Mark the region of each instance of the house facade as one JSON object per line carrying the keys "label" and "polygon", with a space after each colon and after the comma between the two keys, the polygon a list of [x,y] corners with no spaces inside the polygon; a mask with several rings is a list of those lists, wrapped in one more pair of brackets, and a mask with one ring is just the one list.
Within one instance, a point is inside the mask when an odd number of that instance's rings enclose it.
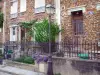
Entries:
{"label": "house facade", "polygon": [[5,0],[4,4],[5,6],[5,13],[4,13],[6,17],[5,16],[4,29],[5,27],[4,32],[5,32],[4,35],[4,39],[5,43],[7,41],[21,41],[25,36],[25,31],[21,29],[20,25],[19,27],[19,22],[25,22],[30,21],[36,19],[40,20],[47,17],[48,16],[45,11],[45,5],[54,1],[50,0],[40,0],[42,1],[36,0]]}
{"label": "house facade", "polygon": [[19,22],[28,21],[35,19],[41,20],[41,19],[49,17],[45,10],[45,5],[50,3],[54,4],[55,8],[55,13],[53,17],[53,20],[57,20],[56,21],[58,24],[60,29],[64,29],[63,30],[59,35],[59,41],[66,41],[67,39],[74,38],[83,38],[88,41],[92,41],[99,40],[100,36],[100,25],[100,0],[67,0],[34,0],[5,0],[4,3],[4,15],[5,13],[4,29],[3,40],[4,42],[9,41],[21,41],[25,35],[25,31],[19,26]]}
{"label": "house facade", "polygon": [[89,41],[96,42],[94,41],[99,40],[100,36],[100,25],[99,27],[100,23],[100,0],[94,0],[96,1],[92,0],[61,0],[60,4],[61,2],[61,25],[64,30],[64,32],[62,34],[62,40],[66,40],[66,38],[74,38],[75,41],[77,37],[80,40],[84,38],[84,40]]}

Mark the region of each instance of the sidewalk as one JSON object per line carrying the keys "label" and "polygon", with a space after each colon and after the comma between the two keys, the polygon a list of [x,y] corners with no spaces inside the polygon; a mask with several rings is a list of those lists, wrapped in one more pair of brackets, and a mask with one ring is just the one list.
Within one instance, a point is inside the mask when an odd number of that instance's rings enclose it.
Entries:
{"label": "sidewalk", "polygon": [[27,70],[17,68],[8,66],[4,66],[0,65],[0,72],[4,72],[5,74],[5,72],[11,75],[45,75],[43,73],[39,73]]}

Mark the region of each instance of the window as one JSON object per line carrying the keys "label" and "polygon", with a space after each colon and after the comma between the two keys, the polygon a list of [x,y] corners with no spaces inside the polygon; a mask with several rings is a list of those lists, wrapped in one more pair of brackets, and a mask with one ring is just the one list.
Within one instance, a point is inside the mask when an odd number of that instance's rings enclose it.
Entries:
{"label": "window", "polygon": [[45,12],[45,0],[35,0],[35,13],[38,13]]}
{"label": "window", "polygon": [[74,34],[77,35],[83,34],[83,14],[81,9],[80,11],[76,11],[71,13],[72,15],[72,23],[74,30]]}
{"label": "window", "polygon": [[10,28],[10,41],[17,41],[17,25],[11,25]]}
{"label": "window", "polygon": [[100,2],[98,5],[97,3],[96,9],[99,10],[100,10]]}
{"label": "window", "polygon": [[20,12],[25,12],[26,10],[26,0],[20,0]]}
{"label": "window", "polygon": [[11,11],[10,15],[11,13],[11,18],[16,18],[17,17],[18,5],[18,1],[17,0],[13,0],[11,3]]}
{"label": "window", "polygon": [[13,35],[15,35],[15,27],[12,27],[13,31]]}

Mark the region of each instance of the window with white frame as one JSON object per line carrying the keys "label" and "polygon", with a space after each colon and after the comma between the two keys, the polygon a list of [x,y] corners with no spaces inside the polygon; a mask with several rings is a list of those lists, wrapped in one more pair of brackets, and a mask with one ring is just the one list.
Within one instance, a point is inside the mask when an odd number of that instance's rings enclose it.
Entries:
{"label": "window with white frame", "polygon": [[38,13],[45,12],[45,0],[35,0],[35,13]]}
{"label": "window with white frame", "polygon": [[99,10],[100,10],[100,2],[98,5],[97,3],[96,9]]}
{"label": "window with white frame", "polygon": [[18,7],[18,1],[17,0],[13,0],[11,3],[11,10],[10,15],[11,13],[11,18],[16,18],[17,17]]}
{"label": "window with white frame", "polygon": [[13,33],[14,36],[15,34],[15,27],[12,27]]}
{"label": "window with white frame", "polygon": [[26,0],[20,0],[20,12],[25,12],[26,10]]}

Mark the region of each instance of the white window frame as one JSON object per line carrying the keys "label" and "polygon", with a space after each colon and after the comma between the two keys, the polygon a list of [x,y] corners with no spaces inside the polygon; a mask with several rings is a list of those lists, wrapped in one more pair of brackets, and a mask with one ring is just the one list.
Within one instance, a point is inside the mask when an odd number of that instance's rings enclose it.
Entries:
{"label": "white window frame", "polygon": [[[40,5],[40,3],[37,3],[38,1],[40,2],[41,0],[35,0],[35,6],[34,7],[35,7],[35,13],[41,13],[41,12],[45,12],[45,0],[44,0],[44,4]],[[37,1],[37,2],[36,2]],[[43,1],[42,2],[43,2]]]}
{"label": "white window frame", "polygon": [[[27,7],[27,0],[20,0],[20,12],[25,12]],[[23,1],[24,1],[24,2],[23,3]]]}

